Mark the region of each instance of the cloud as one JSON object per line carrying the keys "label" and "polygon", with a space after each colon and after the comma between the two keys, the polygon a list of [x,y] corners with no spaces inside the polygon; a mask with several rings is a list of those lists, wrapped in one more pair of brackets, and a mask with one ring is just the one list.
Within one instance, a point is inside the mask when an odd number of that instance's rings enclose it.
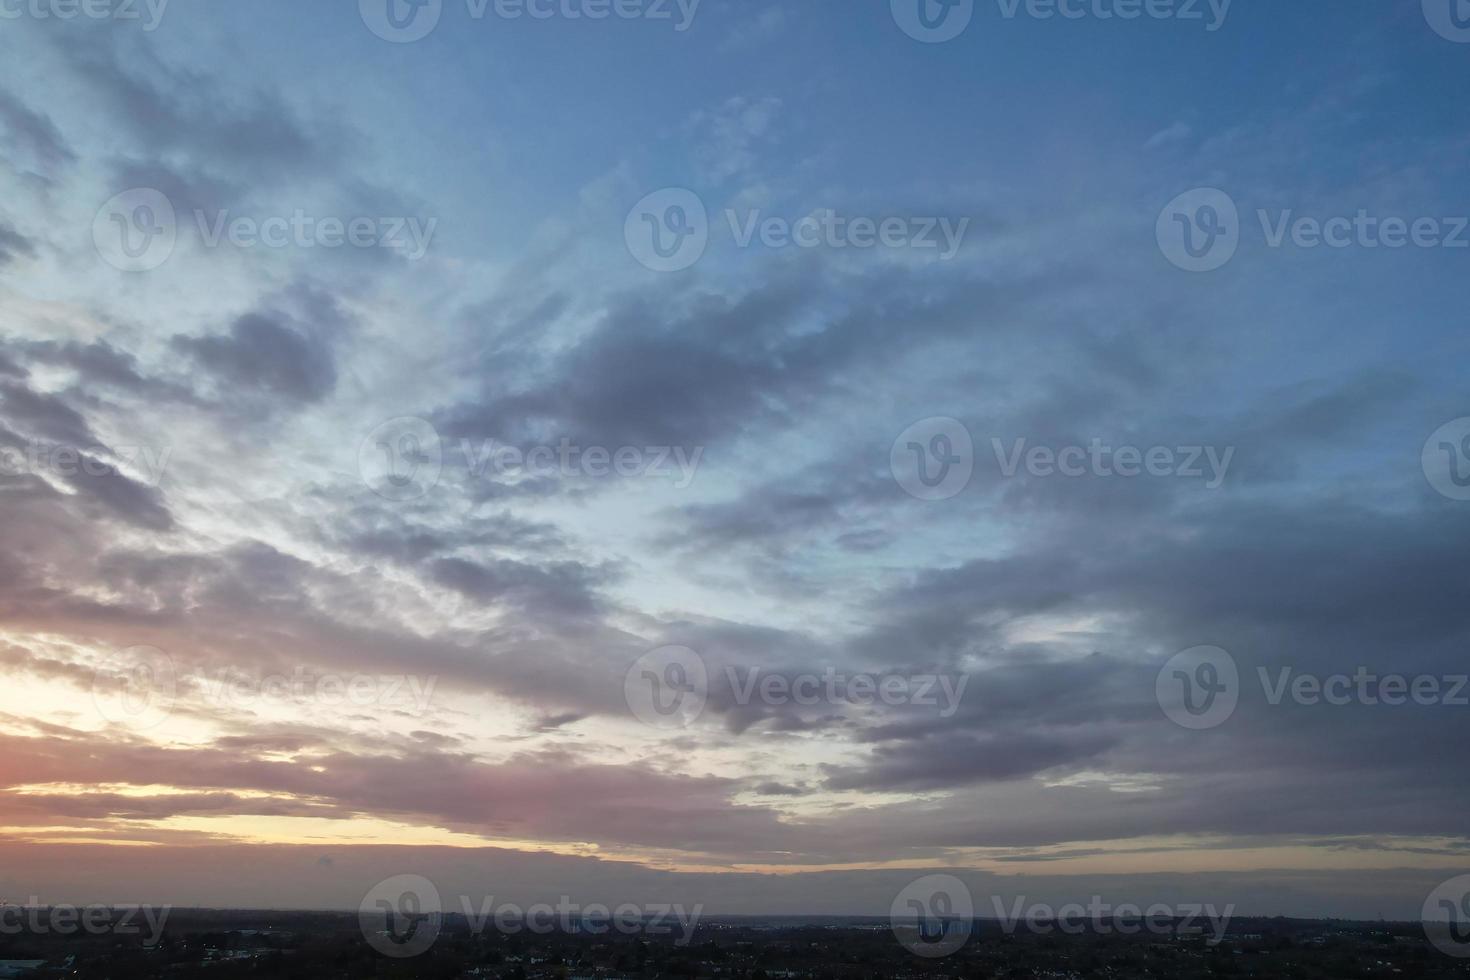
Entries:
{"label": "cloud", "polygon": [[190,357],[214,378],[221,399],[227,403],[237,397],[256,404],[317,402],[330,394],[337,383],[337,372],[328,334],[311,326],[300,324],[279,313],[247,313],[234,320],[226,333],[199,337],[176,336],[173,343],[180,352]]}
{"label": "cloud", "polygon": [[0,127],[4,127],[8,145],[29,155],[31,165],[39,167],[48,175],[53,175],[63,167],[76,161],[77,156],[49,117],[32,109],[7,90],[0,89]]}

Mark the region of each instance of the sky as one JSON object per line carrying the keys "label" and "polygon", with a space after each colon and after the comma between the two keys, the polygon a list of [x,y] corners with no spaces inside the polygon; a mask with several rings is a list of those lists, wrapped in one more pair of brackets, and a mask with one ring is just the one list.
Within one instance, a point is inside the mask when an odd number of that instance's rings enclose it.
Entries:
{"label": "sky", "polygon": [[1163,3],[889,0],[490,0],[201,3],[196,0],[0,0],[0,862],[0,898],[351,909],[379,879],[414,872],[455,890],[702,900],[712,911],[881,913],[915,875],[952,871],[976,893],[1236,902],[1249,913],[1416,918],[1433,888],[1470,870],[1466,788],[1470,393],[1466,391],[1470,33],[1446,2]]}

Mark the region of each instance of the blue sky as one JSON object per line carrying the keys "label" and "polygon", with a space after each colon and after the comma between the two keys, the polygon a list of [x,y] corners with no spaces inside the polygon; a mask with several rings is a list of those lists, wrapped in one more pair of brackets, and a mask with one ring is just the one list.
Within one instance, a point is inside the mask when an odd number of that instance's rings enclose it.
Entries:
{"label": "blue sky", "polygon": [[[146,884],[154,901],[186,890],[190,847],[261,848],[299,905],[352,905],[361,876],[506,857],[574,861],[587,882],[643,893],[689,874],[743,911],[866,911],[911,869],[1108,882],[1133,897],[1164,881],[1264,913],[1412,916],[1435,884],[1466,869],[1463,706],[1273,703],[1259,676],[1395,673],[1454,684],[1470,634],[1460,551],[1468,513],[1455,479],[1470,447],[1464,379],[1469,133],[1461,94],[1470,47],[1433,29],[1430,2],[1231,4],[1223,21],[1166,19],[1040,19],[977,0],[969,28],[945,43],[920,43],[884,3],[702,1],[691,21],[474,18],[451,0],[428,37],[394,44],[369,29],[381,4],[169,3],[153,31],[129,20],[39,18],[29,1],[0,8],[0,507],[17,537],[0,558],[0,662],[13,680],[0,716],[19,760],[0,788],[0,831],[18,855],[144,840],[172,850]],[[776,677],[964,678],[954,704],[795,702],[739,692],[751,670]],[[1239,670],[1232,716],[1196,731],[1155,688],[1181,650],[1220,649]],[[737,231],[769,219],[811,230],[829,211],[845,221],[895,222],[896,243],[866,247],[742,245]],[[697,708],[673,730],[646,722],[634,681],[702,670]],[[706,246],[653,269],[635,233],[678,200]],[[629,453],[627,474],[494,464],[566,444]],[[1166,233],[1224,199],[1235,215],[1198,272]],[[1359,216],[1420,227],[1427,243],[1385,247],[1374,230],[1316,246],[1309,226]],[[99,884],[37,865],[1,885],[63,901]],[[366,704],[265,681],[294,676],[365,679]],[[157,666],[142,715],[108,699],[140,660]],[[938,493],[911,467],[952,453],[968,477]],[[368,221],[369,247],[332,245],[320,222]],[[1159,473],[1118,475],[1116,448],[1161,452]],[[1023,454],[1082,460],[1095,440],[1109,457],[1069,476]],[[170,233],[129,257],[116,239],[161,221]],[[313,872],[322,854],[362,860],[337,883]],[[271,248],[256,239],[299,216],[313,229]],[[762,883],[764,874],[810,874],[789,900]],[[65,453],[106,461],[111,473],[76,475]],[[948,228],[953,250],[921,245]]]}

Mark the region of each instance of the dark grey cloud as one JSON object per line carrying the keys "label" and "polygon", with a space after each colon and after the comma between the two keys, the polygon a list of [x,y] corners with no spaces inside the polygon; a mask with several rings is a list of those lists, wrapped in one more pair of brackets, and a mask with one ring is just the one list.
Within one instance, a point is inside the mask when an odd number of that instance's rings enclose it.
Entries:
{"label": "dark grey cloud", "polygon": [[34,244],[11,226],[0,220],[0,266],[8,265],[21,257],[33,257],[37,254]]}
{"label": "dark grey cloud", "polygon": [[225,90],[213,76],[164,61],[152,47],[121,37],[117,32],[93,32],[77,35],[58,48],[74,73],[88,84],[108,110],[112,125],[130,133],[139,145],[158,158],[177,153],[226,175],[275,178],[306,173],[323,173],[335,169],[344,134],[340,125],[328,119],[303,120],[293,106],[267,87],[245,92]]}
{"label": "dark grey cloud", "polygon": [[28,165],[36,166],[46,173],[51,174],[78,158],[49,116],[37,111],[6,90],[0,88],[0,125],[5,131],[7,145],[18,149],[29,156]]}
{"label": "dark grey cloud", "polygon": [[[843,372],[864,372],[921,344],[978,332],[1025,299],[1025,291],[958,273],[935,293],[931,279],[899,269],[867,269],[862,277],[841,274],[816,258],[774,267],[745,291],[732,297],[695,291],[653,290],[613,297],[596,324],[577,343],[547,353],[508,326],[510,348],[484,360],[485,397],[444,411],[442,421],[450,433],[515,439],[551,432],[599,445],[708,445],[762,426],[792,423],[804,409],[844,386]],[[895,319],[906,324],[901,336],[887,328]]]}
{"label": "dark grey cloud", "polygon": [[1094,735],[1016,733],[982,737],[954,734],[929,742],[877,747],[874,759],[863,767],[849,767],[829,764],[825,766],[827,787],[842,790],[930,790],[982,782],[1026,778],[1061,765],[1078,765],[1105,752],[1111,745]]}
{"label": "dark grey cloud", "polygon": [[93,434],[84,417],[61,397],[43,392],[36,392],[26,385],[17,383],[0,383],[0,410],[13,426],[36,438],[51,440],[73,448],[89,449],[100,445],[100,440]]}
{"label": "dark grey cloud", "polygon": [[177,336],[173,342],[176,348],[196,361],[218,384],[221,398],[309,403],[321,400],[333,391],[338,377],[329,339],[321,334],[302,327],[281,314],[248,313],[236,318],[226,333],[199,337]]}
{"label": "dark grey cloud", "polygon": [[599,587],[611,580],[611,571],[568,561],[542,566],[506,559],[476,561],[459,558],[442,558],[431,562],[428,571],[432,579],[440,585],[482,602],[503,603],[545,614],[584,616],[595,613],[604,606],[597,593]]}

